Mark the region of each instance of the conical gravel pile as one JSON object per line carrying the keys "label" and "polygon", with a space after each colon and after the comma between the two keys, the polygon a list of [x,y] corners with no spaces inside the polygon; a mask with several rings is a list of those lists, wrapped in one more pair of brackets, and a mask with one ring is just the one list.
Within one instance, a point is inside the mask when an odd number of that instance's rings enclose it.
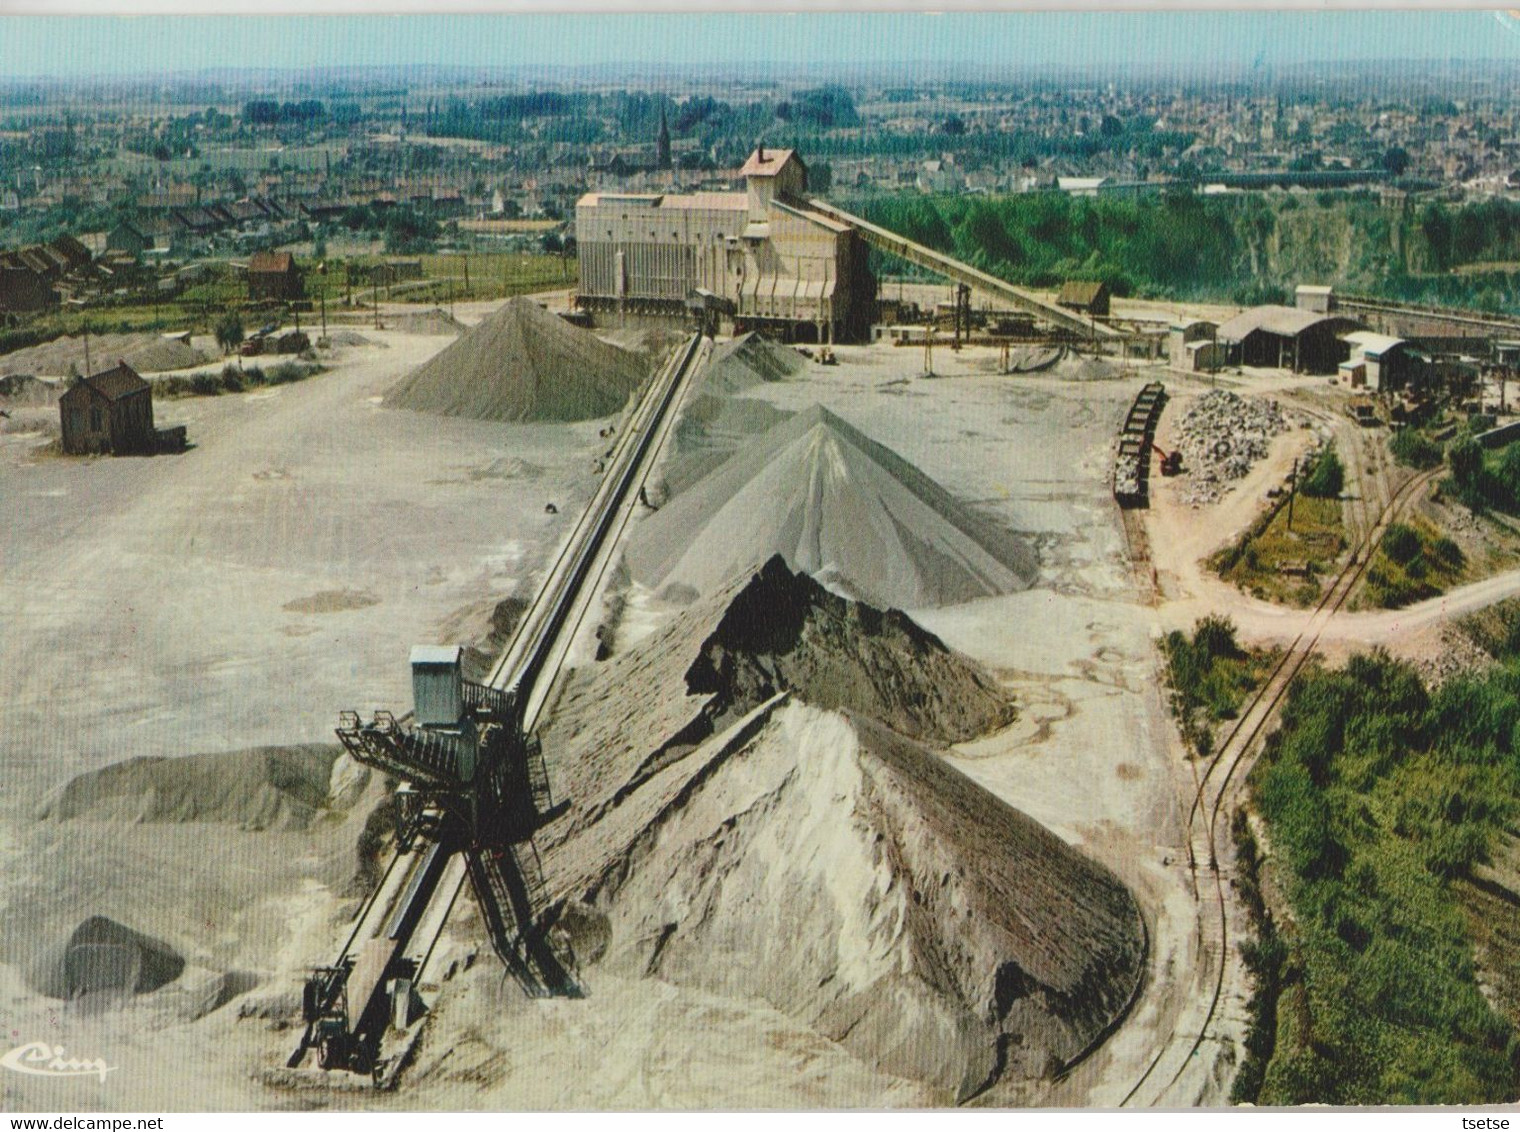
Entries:
{"label": "conical gravel pile", "polygon": [[393,388],[386,399],[386,406],[440,415],[486,420],[560,422],[599,418],[618,412],[647,376],[643,360],[604,342],[521,296],[508,301],[501,310],[469,331]]}
{"label": "conical gravel pile", "polygon": [[880,607],[915,608],[933,607],[1022,590],[1032,584],[1037,572],[1034,554],[1021,539],[967,508],[920,470],[816,404],[763,434],[641,524],[630,545],[627,558],[634,577],[677,598],[709,593],[776,556],[837,590]]}
{"label": "conical gravel pile", "polygon": [[993,1083],[1049,1077],[1079,1055],[1124,1012],[1145,969],[1146,935],[1135,899],[1112,874],[956,770],[932,749],[1003,726],[1011,716],[1007,701],[981,668],[901,616],[840,599],[772,561],[758,574],[690,607],[624,653],[572,676],[544,737],[568,811],[541,834],[546,886],[566,907],[566,928],[592,979],[604,972],[700,990],[729,1003],[763,1003],[801,1022],[881,1072],[933,1086],[948,1103],[967,1100]]}

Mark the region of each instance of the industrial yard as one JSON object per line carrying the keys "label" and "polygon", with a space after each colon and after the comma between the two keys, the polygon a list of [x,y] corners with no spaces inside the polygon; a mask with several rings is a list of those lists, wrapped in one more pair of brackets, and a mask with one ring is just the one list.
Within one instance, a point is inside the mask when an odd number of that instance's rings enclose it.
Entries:
{"label": "industrial yard", "polygon": [[[59,1009],[27,975],[88,916],[103,916],[175,948],[186,972],[158,993],[93,1013],[67,1008],[71,1045],[108,1042],[117,1062],[142,1065],[177,1051],[154,1075],[115,1073],[101,1087],[101,1104],[160,1105],[172,1080],[218,1081],[196,1104],[259,1108],[313,1103],[535,1106],[939,1104],[966,1099],[1103,1103],[1103,1092],[1046,1094],[1046,1062],[991,1076],[973,1050],[939,1068],[872,1051],[778,987],[736,986],[702,975],[700,932],[650,976],[615,946],[604,961],[580,939],[582,999],[527,1000],[500,975],[478,916],[462,898],[439,945],[448,973],[401,1095],[336,1093],[280,1068],[298,1031],[302,972],[322,962],[357,894],[358,837],[382,790],[377,776],[329,753],[336,710],[406,706],[406,648],[421,641],[489,646],[496,603],[530,594],[593,488],[608,422],[499,424],[382,407],[385,395],[454,338],[367,329],[316,378],[271,390],[167,402],[160,419],[191,424],[197,446],[178,457],[79,462],[46,454],[41,433],[6,432],[7,607],[18,612],[2,664],[16,695],[4,721],[6,746],[27,751],[4,821],[11,860],[44,863],[8,870],[8,898],[36,911],[23,923],[7,917],[5,1016],[22,1031]],[[782,379],[727,382],[758,419],[823,410],[937,484],[946,496],[1025,543],[1034,569],[1002,596],[945,595],[908,615],[991,678],[1010,711],[937,731],[912,713],[885,721],[944,750],[985,806],[1007,803],[1080,852],[1066,868],[1105,869],[1135,895],[1152,952],[1189,948],[1175,849],[1178,762],[1153,676],[1152,615],[1138,597],[1107,480],[1112,437],[1137,384],[1118,365],[1069,361],[1047,376],[1001,377],[994,348],[946,352],[937,377],[923,378],[921,350],[841,346],[835,367],[804,360]],[[573,811],[539,839],[547,881],[573,888],[605,834],[575,832],[599,788],[579,781],[578,703],[600,716],[616,698],[624,743],[658,745],[679,728],[691,694],[655,680],[620,680],[616,665],[686,667],[718,608],[642,585],[614,579],[619,616],[609,662],[593,662],[589,623],[571,660],[577,668],[543,730],[548,776]],[[659,1046],[629,1045],[625,1073],[516,1074],[504,1068],[532,1056],[570,1066],[605,1057],[595,1020],[604,1010],[666,1020]],[[803,673],[797,704],[774,710],[775,758],[789,759],[841,723],[826,682],[810,694]],[[795,910],[771,927],[805,949],[843,929]],[[21,1081],[21,1106],[46,1106],[58,1083]],[[1134,1025],[1157,1025],[1174,1006],[1141,998]],[[162,757],[197,756],[198,774],[165,776]],[[1047,1057],[1073,1059],[1096,1034],[1061,1041]],[[1108,992],[1110,1015],[1128,1008],[1134,977]],[[885,605],[904,583],[889,571],[870,593]],[[867,877],[834,916],[872,903]],[[517,1022],[498,1031],[481,1023],[506,1008]],[[644,918],[644,898],[625,894],[619,906]],[[630,543],[659,512],[634,516]],[[690,1070],[699,1048],[712,1080]],[[88,683],[70,676],[89,655]]]}
{"label": "industrial yard", "polygon": [[0,443],[0,1031],[0,1107],[13,1112],[1012,1109],[1513,1103],[1520,1090],[1520,351],[1513,191],[1506,96],[1447,103],[1439,67],[1410,88],[1443,92],[1416,116],[1319,90],[1319,71],[1196,96],[1113,82],[1028,96],[1013,85],[749,76],[719,99],[599,79],[357,67],[271,97],[294,71],[168,77],[143,113],[109,80],[98,108],[66,84],[0,82]]}

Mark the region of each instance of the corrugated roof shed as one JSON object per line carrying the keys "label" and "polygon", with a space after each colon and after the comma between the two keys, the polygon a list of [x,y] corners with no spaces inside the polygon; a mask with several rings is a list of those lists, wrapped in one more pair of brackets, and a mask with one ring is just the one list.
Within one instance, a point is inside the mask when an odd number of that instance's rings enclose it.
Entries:
{"label": "corrugated roof shed", "polygon": [[1342,316],[1277,305],[1268,305],[1250,309],[1220,324],[1216,333],[1221,341],[1234,342],[1242,341],[1252,332],[1263,331],[1285,337],[1296,337],[1317,324],[1328,322],[1346,322]]}
{"label": "corrugated roof shed", "polygon": [[1057,301],[1061,305],[1072,304],[1086,307],[1100,298],[1106,290],[1106,285],[1100,281],[1068,280],[1063,285],[1059,293]]}
{"label": "corrugated roof shed", "polygon": [[1396,347],[1407,344],[1407,339],[1377,333],[1370,331],[1357,331],[1340,336],[1344,340],[1351,344],[1365,356],[1375,360],[1381,357],[1390,350]]}

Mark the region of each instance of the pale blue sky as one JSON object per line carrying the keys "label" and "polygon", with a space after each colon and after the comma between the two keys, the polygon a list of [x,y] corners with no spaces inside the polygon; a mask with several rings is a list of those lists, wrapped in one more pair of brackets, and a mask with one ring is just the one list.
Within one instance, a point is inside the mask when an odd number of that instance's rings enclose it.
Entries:
{"label": "pale blue sky", "polygon": [[0,76],[135,74],[255,65],[295,68],[371,64],[556,65],[631,63],[933,64],[1013,65],[1030,58],[1049,63],[1119,65],[1139,59],[1153,64],[1208,70],[1220,65],[1399,58],[1445,59],[1520,58],[1520,35],[1504,30],[1491,11],[1384,11],[1363,12],[1274,12],[1018,13],[901,13],[525,15],[50,17],[0,16]]}

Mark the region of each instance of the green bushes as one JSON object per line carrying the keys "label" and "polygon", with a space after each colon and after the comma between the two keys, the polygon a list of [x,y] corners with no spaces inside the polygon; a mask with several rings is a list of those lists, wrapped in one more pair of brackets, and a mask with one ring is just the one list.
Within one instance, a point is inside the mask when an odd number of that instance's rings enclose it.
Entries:
{"label": "green bushes", "polygon": [[[1472,309],[1511,307],[1520,301],[1520,273],[1500,268],[1474,273],[1452,273],[1457,264],[1517,260],[1520,228],[1511,217],[1520,207],[1506,201],[1507,217],[1497,221],[1478,203],[1394,217],[1367,193],[1323,192],[1308,200],[1289,195],[1246,194],[1206,197],[1184,190],[1146,198],[1076,198],[1059,193],[1025,193],[991,197],[907,194],[840,201],[844,206],[912,240],[955,255],[992,274],[1026,286],[1047,287],[1073,277],[1105,279],[1116,291],[1153,297],[1229,299],[1243,305],[1286,301],[1295,283],[1307,277],[1385,298]],[[1454,240],[1457,228],[1479,234]]]}
{"label": "green bushes", "polygon": [[1422,470],[1438,467],[1443,458],[1442,448],[1418,429],[1404,428],[1394,433],[1388,446],[1397,464]]}
{"label": "green bushes", "polygon": [[1384,608],[1396,608],[1439,595],[1459,580],[1465,564],[1465,555],[1450,537],[1436,535],[1423,527],[1404,523],[1391,523],[1367,571],[1363,604]]}
{"label": "green bushes", "polygon": [[1327,446],[1320,453],[1304,477],[1301,488],[1302,493],[1312,498],[1334,499],[1339,497],[1344,487],[1344,467],[1333,446]]}
{"label": "green bushes", "polygon": [[1179,631],[1170,631],[1161,643],[1167,660],[1167,676],[1172,692],[1172,708],[1186,741],[1203,757],[1213,751],[1213,724],[1235,717],[1246,695],[1259,683],[1270,657],[1250,654],[1238,645],[1234,623],[1225,618],[1210,615],[1196,623],[1191,638]]}
{"label": "green bushes", "polygon": [[1254,799],[1269,828],[1294,918],[1287,956],[1255,953],[1251,966],[1274,970],[1281,984],[1276,1033],[1280,1044],[1261,1078],[1257,1100],[1264,1104],[1385,1104],[1496,1103],[1514,1099],[1520,1089],[1520,1048],[1508,1024],[1493,1012],[1477,986],[1470,931],[1450,884],[1484,859],[1495,833],[1515,820],[1520,789],[1520,665],[1514,661],[1482,678],[1456,679],[1431,694],[1410,665],[1378,652],[1354,658],[1341,672],[1315,670],[1297,679],[1252,780]]}
{"label": "green bushes", "polygon": [[1520,443],[1511,443],[1489,454],[1471,434],[1461,437],[1449,446],[1446,457],[1451,473],[1448,484],[1454,495],[1471,510],[1478,513],[1491,510],[1520,515]]}
{"label": "green bushes", "polygon": [[196,396],[212,396],[243,391],[247,389],[301,381],[323,370],[320,365],[297,362],[284,362],[265,371],[256,366],[245,369],[235,365],[225,365],[220,374],[200,373],[185,377],[178,376],[160,379],[154,384],[157,395],[165,397]]}

